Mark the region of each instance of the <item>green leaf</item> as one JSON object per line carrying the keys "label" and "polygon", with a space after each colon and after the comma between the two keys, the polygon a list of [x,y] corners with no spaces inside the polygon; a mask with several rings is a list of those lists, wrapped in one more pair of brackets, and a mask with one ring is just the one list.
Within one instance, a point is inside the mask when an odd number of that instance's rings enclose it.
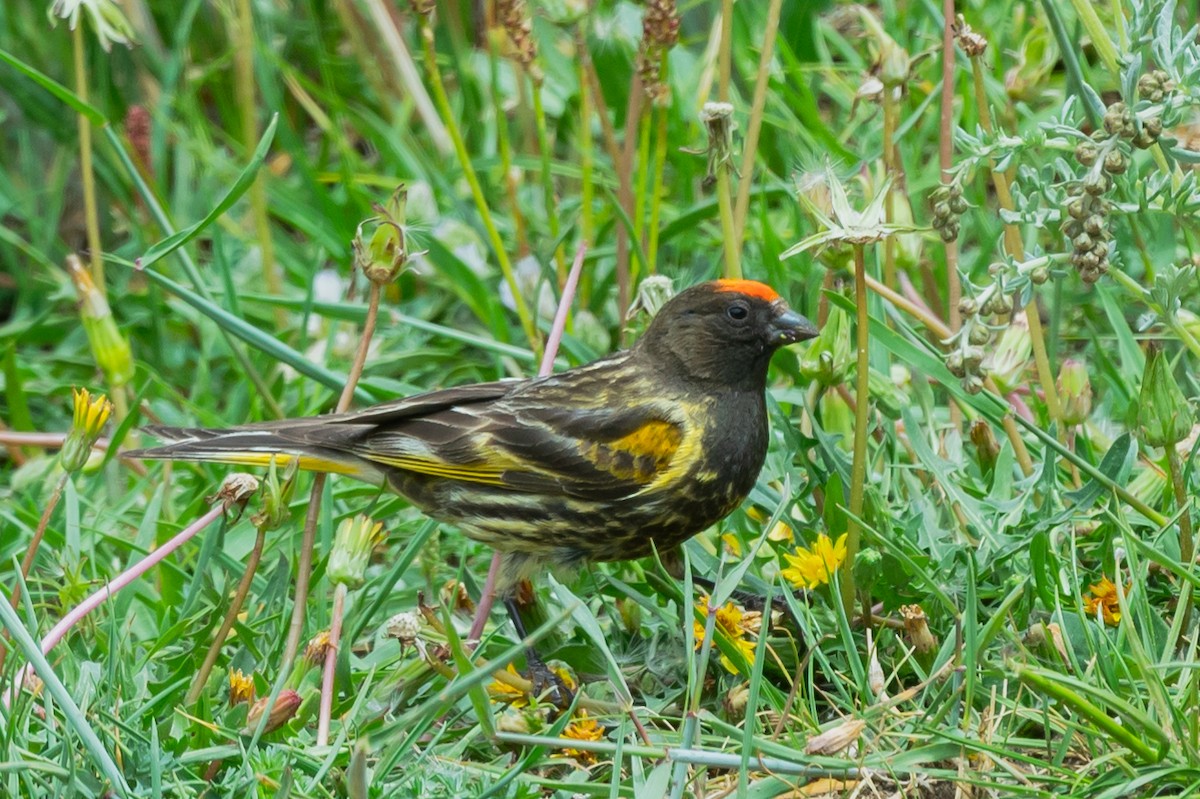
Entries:
{"label": "green leaf", "polygon": [[27,64],[1,48],[0,50],[0,62],[6,63],[30,79],[77,112],[87,117],[90,122],[98,126],[106,126],[109,121],[101,111],[83,100],[72,91],[35,68]]}
{"label": "green leaf", "polygon": [[224,196],[210,212],[200,221],[166,238],[149,248],[139,261],[139,265],[144,269],[188,243],[214,222],[239,199],[253,184],[273,139],[278,121],[278,115],[274,113],[255,150],[250,161]]}

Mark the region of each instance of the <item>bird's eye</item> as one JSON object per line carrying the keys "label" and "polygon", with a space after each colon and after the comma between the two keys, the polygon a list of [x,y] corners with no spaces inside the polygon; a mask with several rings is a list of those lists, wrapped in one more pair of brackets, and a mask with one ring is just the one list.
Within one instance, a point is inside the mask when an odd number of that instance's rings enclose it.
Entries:
{"label": "bird's eye", "polygon": [[749,314],[749,309],[743,304],[739,303],[728,306],[726,313],[731,320],[739,321],[746,319]]}

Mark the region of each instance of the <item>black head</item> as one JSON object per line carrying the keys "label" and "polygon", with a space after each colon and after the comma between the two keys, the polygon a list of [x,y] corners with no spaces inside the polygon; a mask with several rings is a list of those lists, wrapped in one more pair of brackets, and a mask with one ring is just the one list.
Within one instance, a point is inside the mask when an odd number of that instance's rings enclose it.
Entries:
{"label": "black head", "polygon": [[781,346],[815,337],[818,332],[812,323],[789,308],[784,300],[766,284],[747,280],[717,280],[690,287],[667,302],[656,316],[637,347],[662,363],[662,368],[679,373],[680,377],[757,390],[765,384],[767,367],[772,354]]}

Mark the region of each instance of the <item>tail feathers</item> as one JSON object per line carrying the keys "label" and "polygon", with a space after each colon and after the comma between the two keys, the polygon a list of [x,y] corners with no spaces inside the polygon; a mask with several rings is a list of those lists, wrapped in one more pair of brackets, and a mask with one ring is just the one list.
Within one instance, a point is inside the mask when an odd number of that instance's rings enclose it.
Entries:
{"label": "tail feathers", "polygon": [[173,460],[198,461],[248,466],[269,466],[273,459],[278,467],[285,467],[296,461],[299,468],[304,470],[348,475],[376,483],[380,477],[376,469],[350,453],[321,447],[306,446],[268,430],[248,428],[215,429],[197,428],[180,428],[152,425],[144,428],[145,432],[167,442],[162,446],[124,452],[125,457],[153,460]]}

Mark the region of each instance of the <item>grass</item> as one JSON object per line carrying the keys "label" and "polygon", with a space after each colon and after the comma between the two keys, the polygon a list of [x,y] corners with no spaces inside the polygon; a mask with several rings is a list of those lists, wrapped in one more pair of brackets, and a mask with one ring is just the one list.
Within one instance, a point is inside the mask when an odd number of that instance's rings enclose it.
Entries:
{"label": "grass", "polygon": [[[0,7],[0,623],[6,644],[0,686],[0,796],[873,796],[1172,797],[1200,795],[1194,498],[1200,318],[1196,317],[1200,59],[1188,11],[1160,2],[966,2],[954,52],[944,53],[941,3],[683,3],[678,37],[641,49],[643,4],[502,3],[508,30],[471,18],[472,3],[436,0],[432,20],[375,2],[123,4],[136,47],[101,46],[99,19],[84,11],[74,34],[32,2]],[[584,687],[574,710],[556,716],[526,696],[520,640],[496,613],[474,653],[463,644],[492,553],[390,496],[334,476],[310,503],[311,475],[287,498],[263,491],[102,603],[45,656],[37,642],[87,597],[205,516],[226,472],[219,467],[129,463],[116,454],[144,442],[144,423],[218,426],[331,411],[366,347],[353,405],[445,386],[533,373],[557,303],[567,254],[588,248],[557,366],[584,363],[629,341],[646,319],[624,315],[652,272],[683,286],[733,270],[769,283],[807,315],[841,332],[777,355],[771,381],[772,450],[747,505],[686,546],[683,581],[654,560],[601,566],[535,586],[544,610],[530,637]],[[327,746],[317,746],[324,651],[303,652],[334,618],[330,550],[339,522],[362,512],[386,525],[361,587],[344,589]],[[355,234],[401,183],[409,190],[404,226],[411,267],[379,291],[378,325],[364,344],[370,286],[353,268]],[[71,386],[110,395],[115,410],[87,467],[66,475],[55,452],[72,423]],[[823,552],[850,530],[857,550],[800,596],[782,574],[800,551]],[[249,676],[255,696],[299,701],[282,723],[228,700],[234,670]],[[711,155],[700,109],[718,98],[733,103],[733,152]],[[77,254],[108,303],[83,302],[65,266]],[[1081,363],[1089,388],[1055,383],[1065,360]],[[765,618],[740,603],[746,591],[778,599]],[[848,217],[832,198],[862,210],[882,191],[879,218]],[[28,577],[20,569],[44,516],[47,522]],[[28,665],[43,685],[12,693]],[[302,645],[294,664],[287,653],[294,615]],[[296,579],[307,582],[307,598],[294,614]],[[301,551],[310,509],[311,570]],[[259,517],[269,496],[288,512]],[[710,598],[693,578],[717,582]]]}

